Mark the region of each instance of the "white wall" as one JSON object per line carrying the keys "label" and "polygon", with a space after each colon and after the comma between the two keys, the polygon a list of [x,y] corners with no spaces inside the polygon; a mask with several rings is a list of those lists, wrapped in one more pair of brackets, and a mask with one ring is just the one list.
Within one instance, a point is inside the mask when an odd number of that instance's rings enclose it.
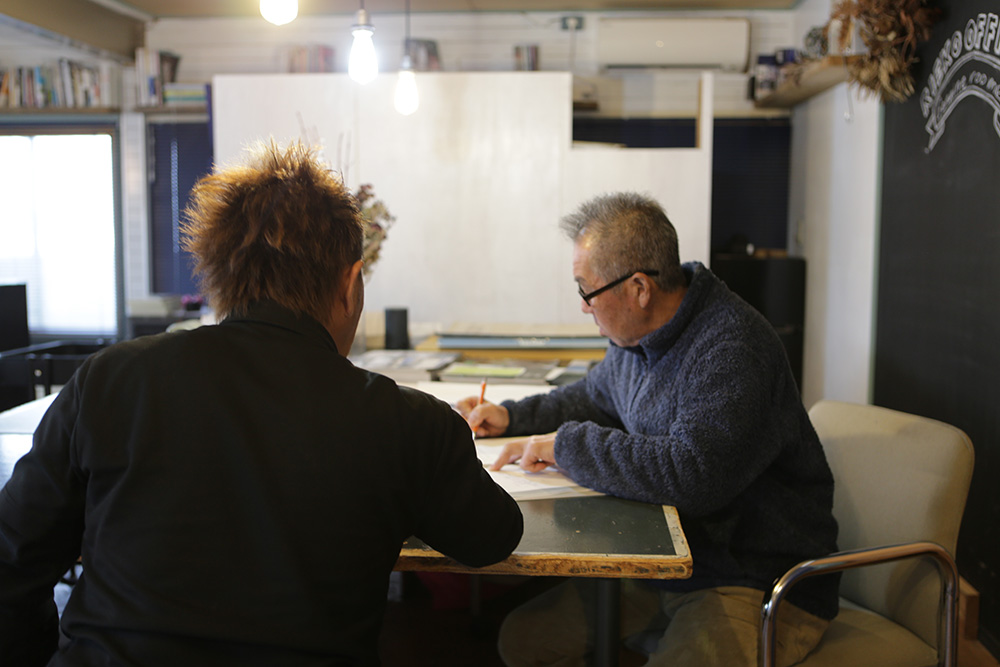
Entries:
{"label": "white wall", "polygon": [[[857,90],[842,84],[796,107],[792,119],[792,144],[789,218],[790,249],[807,259],[805,344],[802,392],[807,407],[822,398],[867,403],[870,397],[876,275],[878,187],[881,171],[881,105],[869,99],[860,99]],[[830,0],[808,0],[799,7],[798,23],[803,35],[810,25],[821,25],[829,18]]]}
{"label": "white wall", "polygon": [[417,79],[423,102],[414,115],[403,118],[392,108],[393,76],[384,76],[361,88],[343,74],[218,76],[212,81],[216,161],[229,162],[250,141],[272,137],[282,144],[298,138],[325,146],[328,161],[345,174],[349,187],[370,182],[396,218],[366,291],[369,309],[404,306],[410,309],[410,321],[439,328],[458,321],[585,324],[572,276],[570,242],[559,235],[557,220],[597,193],[623,189],[642,191],[663,202],[678,229],[683,257],[708,262],[710,230],[712,132],[710,75],[705,77],[703,136],[699,148],[667,149],[574,148],[571,139],[571,77],[566,73],[419,73]]}

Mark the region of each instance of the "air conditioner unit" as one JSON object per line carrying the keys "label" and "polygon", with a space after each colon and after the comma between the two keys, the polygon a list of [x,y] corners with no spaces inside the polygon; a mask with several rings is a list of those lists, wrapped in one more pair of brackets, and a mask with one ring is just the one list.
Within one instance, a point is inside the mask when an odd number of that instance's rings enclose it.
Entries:
{"label": "air conditioner unit", "polygon": [[598,35],[598,61],[600,66],[610,68],[634,68],[663,67],[721,69],[731,71],[746,71],[749,63],[750,21],[744,18],[678,18],[660,19],[638,18],[608,18],[599,20]]}

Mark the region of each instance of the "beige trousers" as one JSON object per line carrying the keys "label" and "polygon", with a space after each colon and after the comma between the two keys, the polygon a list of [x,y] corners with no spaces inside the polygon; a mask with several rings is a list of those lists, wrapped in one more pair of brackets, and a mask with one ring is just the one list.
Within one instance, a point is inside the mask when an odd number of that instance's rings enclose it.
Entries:
{"label": "beige trousers", "polygon": [[[756,667],[762,592],[751,588],[733,586],[707,589],[686,593],[671,593],[652,588],[641,582],[626,580],[622,582],[621,617],[621,636],[629,648],[648,656],[647,665],[677,667]],[[572,579],[544,593],[511,612],[502,624],[498,645],[501,656],[508,667],[564,667],[588,665],[593,647],[593,610],[596,603],[596,586],[593,580]],[[829,623],[785,602],[778,612],[777,659],[780,667],[798,663],[816,646]]]}

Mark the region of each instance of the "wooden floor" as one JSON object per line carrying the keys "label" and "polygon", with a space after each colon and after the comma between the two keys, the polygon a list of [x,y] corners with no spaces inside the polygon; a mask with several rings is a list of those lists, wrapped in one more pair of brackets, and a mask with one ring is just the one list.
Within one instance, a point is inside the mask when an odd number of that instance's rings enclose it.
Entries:
{"label": "wooden floor", "polygon": [[1000,667],[1000,663],[979,643],[973,640],[964,640],[960,639],[959,646],[959,656],[958,663],[959,667]]}

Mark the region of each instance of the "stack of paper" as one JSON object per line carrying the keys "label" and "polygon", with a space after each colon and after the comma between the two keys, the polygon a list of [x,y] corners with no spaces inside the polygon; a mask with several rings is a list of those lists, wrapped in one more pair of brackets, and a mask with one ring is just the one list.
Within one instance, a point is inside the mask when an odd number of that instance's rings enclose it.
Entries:
{"label": "stack of paper", "polygon": [[403,350],[370,350],[360,355],[350,357],[350,361],[361,368],[384,375],[402,383],[420,382],[436,379],[437,372],[456,360],[459,355],[453,352],[438,352]]}
{"label": "stack of paper", "polygon": [[[551,466],[539,472],[526,472],[516,464],[507,464],[498,471],[488,471],[495,482],[516,500],[521,501],[539,499],[589,496],[604,495],[596,491],[579,485],[557,468]],[[485,466],[493,465],[499,455],[505,443],[522,438],[492,438],[478,440],[476,444],[477,455]]]}

